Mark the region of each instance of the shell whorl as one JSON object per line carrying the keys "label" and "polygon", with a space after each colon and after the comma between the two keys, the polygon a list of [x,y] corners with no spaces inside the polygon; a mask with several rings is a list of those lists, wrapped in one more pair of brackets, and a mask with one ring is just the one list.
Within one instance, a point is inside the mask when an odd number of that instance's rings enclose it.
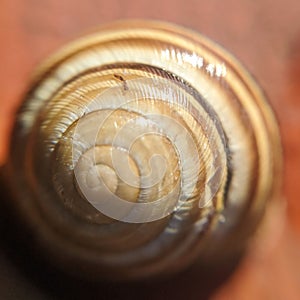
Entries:
{"label": "shell whorl", "polygon": [[53,262],[74,273],[79,266],[83,276],[89,275],[112,278],[132,278],[170,273],[179,270],[192,263],[200,254],[208,258],[207,249],[216,255],[218,246],[226,248],[226,237],[236,230],[246,240],[251,230],[237,229],[245,219],[254,228],[276,184],[271,175],[279,169],[278,155],[279,141],[276,123],[263,95],[251,77],[236,60],[216,45],[201,36],[171,25],[149,22],[129,22],[108,26],[99,31],[72,43],[47,61],[37,70],[30,90],[17,116],[11,144],[11,154],[8,168],[11,180],[18,188],[13,191],[17,209],[33,231],[38,244]]}

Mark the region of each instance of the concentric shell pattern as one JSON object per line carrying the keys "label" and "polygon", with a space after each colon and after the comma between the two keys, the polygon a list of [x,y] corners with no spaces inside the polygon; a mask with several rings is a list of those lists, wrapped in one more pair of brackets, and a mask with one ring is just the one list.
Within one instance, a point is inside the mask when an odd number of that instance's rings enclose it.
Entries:
{"label": "concentric shell pattern", "polygon": [[[193,32],[165,23],[134,21],[109,25],[68,45],[44,63],[36,72],[31,87],[17,116],[12,139],[8,172],[14,187],[14,205],[35,236],[38,246],[49,260],[67,271],[83,276],[114,278],[134,278],[168,274],[182,269],[198,260],[213,261],[220,257],[225,258],[243,245],[263,213],[267,200],[271,198],[276,184],[272,175],[279,169],[279,139],[276,123],[261,91],[239,62],[216,44]],[[236,246],[229,242],[236,237],[241,245]]]}

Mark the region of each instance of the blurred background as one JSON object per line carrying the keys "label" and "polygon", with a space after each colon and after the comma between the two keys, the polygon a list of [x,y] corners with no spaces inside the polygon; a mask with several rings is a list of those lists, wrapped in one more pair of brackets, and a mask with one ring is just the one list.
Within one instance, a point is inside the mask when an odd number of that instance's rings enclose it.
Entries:
{"label": "blurred background", "polygon": [[[0,164],[5,163],[8,141],[14,113],[20,102],[32,71],[37,63],[65,43],[94,28],[98,25],[118,19],[133,18],[147,18],[173,22],[188,27],[201,33],[218,42],[235,55],[257,79],[265,91],[277,115],[281,129],[285,163],[283,186],[283,200],[281,204],[268,210],[267,220],[252,248],[233,275],[210,297],[215,300],[226,299],[300,299],[300,107],[300,0],[229,0],[225,1],[217,0],[204,1],[200,0],[111,0],[107,1],[87,0],[83,1],[65,0],[0,0]],[[0,250],[0,299],[47,299],[42,290],[26,279]],[[193,299],[199,299],[196,291]],[[195,285],[201,284],[195,280]]]}

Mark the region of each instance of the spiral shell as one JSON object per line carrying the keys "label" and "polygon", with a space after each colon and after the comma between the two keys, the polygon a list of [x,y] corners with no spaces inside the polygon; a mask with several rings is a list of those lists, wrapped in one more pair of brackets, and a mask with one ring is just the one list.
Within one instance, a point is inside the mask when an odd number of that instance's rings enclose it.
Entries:
{"label": "spiral shell", "polygon": [[[252,78],[235,59],[218,46],[200,35],[172,25],[155,22],[132,22],[128,21],[107,26],[70,44],[48,60],[36,72],[31,87],[22,106],[17,115],[11,143],[11,150],[7,170],[15,209],[35,237],[36,245],[47,259],[65,271],[95,278],[136,278],[169,274],[183,269],[198,259],[208,262],[228,257],[242,248],[261,217],[268,199],[273,197],[278,183],[272,175],[280,171],[280,146],[278,130],[272,113],[261,91]],[[238,238],[237,246],[231,242]]]}

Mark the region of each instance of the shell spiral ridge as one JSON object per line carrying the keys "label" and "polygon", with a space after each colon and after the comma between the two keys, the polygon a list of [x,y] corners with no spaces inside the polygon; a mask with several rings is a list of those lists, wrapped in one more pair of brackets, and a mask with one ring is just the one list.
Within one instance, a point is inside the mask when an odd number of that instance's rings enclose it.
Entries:
{"label": "shell spiral ridge", "polygon": [[[228,238],[234,229],[244,245],[263,213],[267,201],[272,195],[276,183],[269,175],[280,169],[278,158],[279,136],[276,123],[262,93],[248,73],[226,52],[206,39],[179,28],[154,22],[129,23],[122,26],[116,24],[76,41],[51,58],[37,71],[35,79],[17,116],[11,144],[11,155],[8,168],[19,188],[14,191],[14,198],[19,199],[17,208],[35,231],[38,242],[54,263],[58,262],[69,272],[76,273],[75,265],[89,266],[85,276],[96,276],[112,278],[137,278],[172,273],[189,265],[202,255],[204,260],[214,260],[221,248],[226,258],[232,251]],[[250,225],[245,229],[241,228],[246,219]],[[66,254],[69,258],[68,262],[63,261]]]}

